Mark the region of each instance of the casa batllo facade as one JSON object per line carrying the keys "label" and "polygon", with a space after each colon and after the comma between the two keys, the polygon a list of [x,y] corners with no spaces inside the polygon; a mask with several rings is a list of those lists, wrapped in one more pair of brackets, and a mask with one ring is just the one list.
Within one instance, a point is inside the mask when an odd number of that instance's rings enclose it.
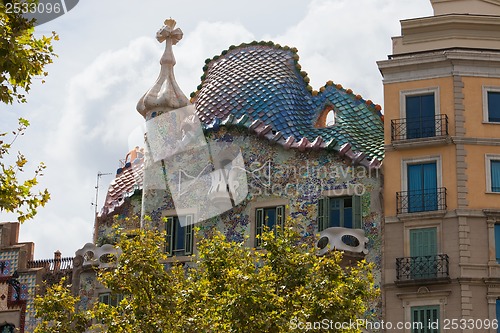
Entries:
{"label": "casa batllo facade", "polygon": [[[364,258],[375,263],[377,284],[381,282],[381,227],[383,219],[381,201],[381,166],[383,158],[383,119],[380,106],[331,81],[316,91],[308,85],[309,79],[301,69],[297,49],[268,42],[254,42],[231,47],[205,62],[200,84],[188,100],[175,81],[173,46],[182,39],[182,31],[175,27],[175,21],[167,20],[164,27],[157,33],[157,39],[167,45],[160,61],[160,75],[153,86],[139,101],[137,109],[145,119],[147,128],[145,149],[137,148],[128,153],[109,188],[103,210],[96,220],[94,242],[77,253],[78,263],[74,266],[79,272],[74,279],[75,292],[79,292],[86,302],[97,298],[111,302],[112,295],[97,286],[90,267],[106,265],[97,259],[105,251],[116,215],[119,223],[127,217],[151,217],[153,227],[166,231],[165,250],[170,256],[169,261],[191,264],[192,254],[196,254],[196,236],[192,227],[200,227],[202,236],[215,227],[223,231],[229,240],[244,241],[250,247],[260,247],[258,236],[266,225],[271,228],[280,228],[289,218],[297,221],[304,239],[315,246],[319,236],[318,250],[321,255],[333,249],[346,251],[345,262]],[[379,318],[381,314],[379,301],[373,310]],[[93,256],[84,256],[90,250]]]}

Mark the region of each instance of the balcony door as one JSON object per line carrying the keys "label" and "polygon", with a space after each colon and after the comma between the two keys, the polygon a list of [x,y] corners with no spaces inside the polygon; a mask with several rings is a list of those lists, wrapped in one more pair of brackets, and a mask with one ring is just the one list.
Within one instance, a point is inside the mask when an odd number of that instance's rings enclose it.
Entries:
{"label": "balcony door", "polygon": [[414,164],[410,164],[407,166],[408,188],[408,213],[426,211],[434,211],[438,209],[437,173],[437,169],[436,162],[427,162],[429,163]]}
{"label": "balcony door", "polygon": [[406,125],[407,139],[431,137],[435,137],[435,100],[433,92],[432,94],[419,95],[415,96],[406,96]]}
{"label": "balcony door", "polygon": [[411,261],[410,265],[412,279],[420,279],[437,278],[437,228],[421,228],[419,229],[414,229],[410,230],[410,253]]}

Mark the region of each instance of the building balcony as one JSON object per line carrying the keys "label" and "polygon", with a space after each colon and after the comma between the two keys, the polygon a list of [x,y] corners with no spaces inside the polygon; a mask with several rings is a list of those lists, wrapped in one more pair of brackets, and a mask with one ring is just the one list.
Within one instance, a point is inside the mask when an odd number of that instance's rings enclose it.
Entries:
{"label": "building balcony", "polygon": [[397,215],[401,214],[436,211],[442,211],[447,209],[446,196],[446,190],[445,186],[440,188],[421,190],[396,192],[397,208]]}
{"label": "building balcony", "polygon": [[391,141],[392,147],[396,149],[413,148],[422,146],[446,144],[451,142],[448,130],[448,116],[444,114],[440,114],[432,117],[424,117],[413,119],[403,118],[405,119],[395,119],[391,120]]}
{"label": "building balcony", "polygon": [[391,120],[391,141],[414,139],[426,138],[444,136],[448,136],[448,118],[446,114],[440,114],[432,117],[422,117],[414,119],[410,119],[406,118],[402,119],[395,119]]}
{"label": "building balcony", "polygon": [[368,253],[367,246],[368,240],[363,229],[356,229],[340,227],[330,227],[320,232],[319,238],[317,242],[317,254],[320,256],[324,255],[331,251],[344,251],[350,253],[355,253],[360,254],[363,256]]}
{"label": "building balcony", "polygon": [[450,283],[451,281],[449,274],[449,258],[447,254],[437,254],[439,255],[424,256],[408,257],[396,258],[396,278],[395,285],[410,285],[431,284]]}

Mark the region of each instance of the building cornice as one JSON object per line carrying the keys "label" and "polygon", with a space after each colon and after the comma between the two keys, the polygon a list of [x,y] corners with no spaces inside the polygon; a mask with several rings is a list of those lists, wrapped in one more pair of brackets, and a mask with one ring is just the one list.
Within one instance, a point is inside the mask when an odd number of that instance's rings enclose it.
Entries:
{"label": "building cornice", "polygon": [[401,21],[401,26],[402,36],[393,37],[393,54],[402,54],[411,52],[428,51],[451,47],[474,48],[500,50],[500,36],[498,33],[500,26],[499,16],[493,15],[461,14],[448,14],[421,18],[411,19]]}
{"label": "building cornice", "polygon": [[447,49],[391,56],[389,60],[377,61],[378,67],[384,78],[384,84],[447,77],[455,75],[466,76],[500,78],[500,51],[472,49],[451,48]]}

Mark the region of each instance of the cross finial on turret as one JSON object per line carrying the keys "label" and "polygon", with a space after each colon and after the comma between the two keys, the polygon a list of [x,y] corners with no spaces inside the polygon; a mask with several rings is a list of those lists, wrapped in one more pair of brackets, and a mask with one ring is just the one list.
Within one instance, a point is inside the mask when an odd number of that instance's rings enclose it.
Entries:
{"label": "cross finial on turret", "polygon": [[159,76],[153,87],[140,99],[137,105],[137,111],[147,119],[168,111],[186,106],[189,103],[187,98],[176,83],[174,73],[173,67],[176,63],[172,48],[172,46],[177,44],[183,37],[183,33],[181,29],[175,28],[176,22],[174,19],[170,18],[164,21],[164,25],[156,34],[156,38],[160,43],[165,42],[165,50],[160,60],[161,68]]}

